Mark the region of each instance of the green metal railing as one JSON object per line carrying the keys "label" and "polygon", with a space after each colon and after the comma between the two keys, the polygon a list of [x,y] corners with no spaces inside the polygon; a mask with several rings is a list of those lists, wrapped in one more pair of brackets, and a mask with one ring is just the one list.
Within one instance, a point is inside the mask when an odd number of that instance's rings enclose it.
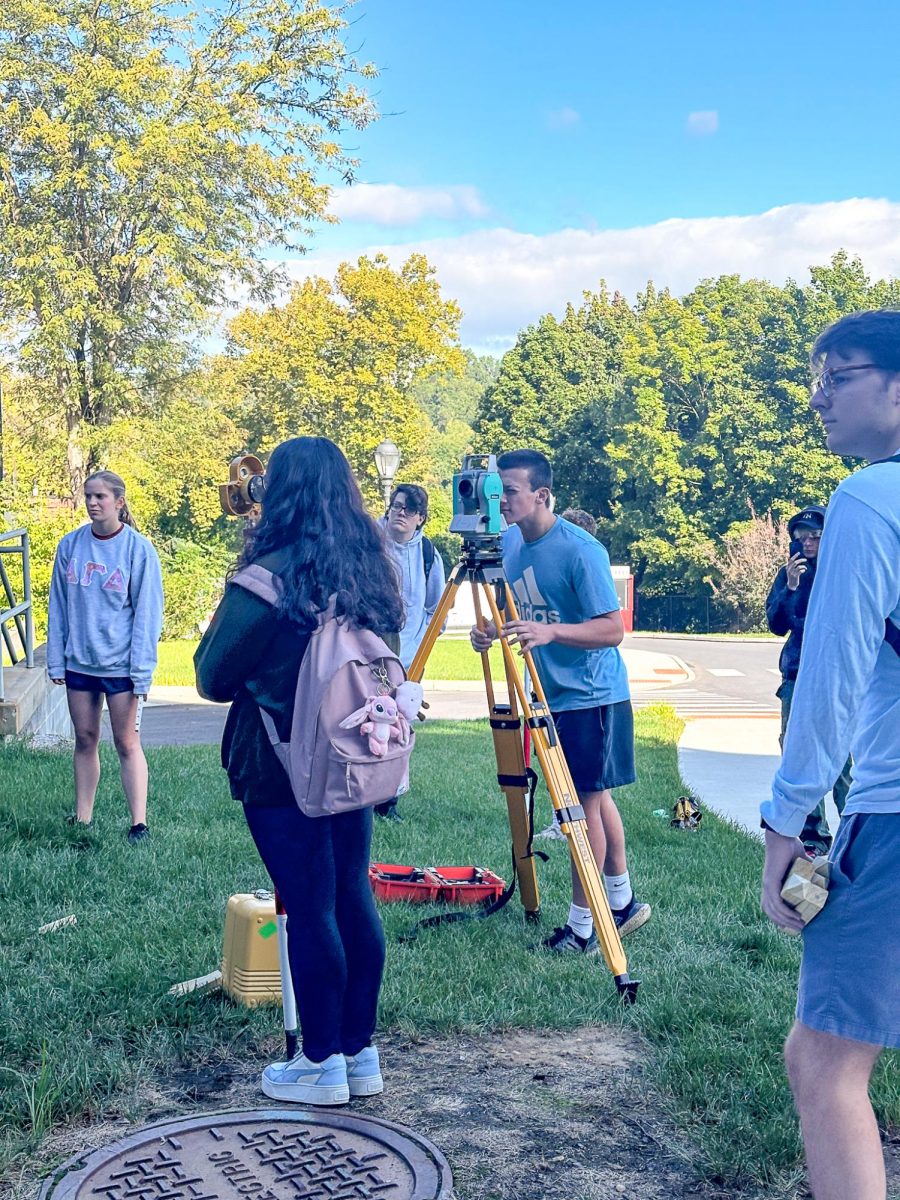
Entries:
{"label": "green metal railing", "polygon": [[[21,528],[0,534],[0,604],[6,603],[6,607],[0,608],[0,634],[11,664],[15,665],[23,659],[28,668],[34,667],[34,633],[30,565],[30,544],[27,529]],[[5,556],[20,555],[22,572],[22,599],[18,603],[6,564]],[[0,654],[0,700],[4,699],[3,659]],[[15,541],[19,544],[7,545],[1,544]]]}

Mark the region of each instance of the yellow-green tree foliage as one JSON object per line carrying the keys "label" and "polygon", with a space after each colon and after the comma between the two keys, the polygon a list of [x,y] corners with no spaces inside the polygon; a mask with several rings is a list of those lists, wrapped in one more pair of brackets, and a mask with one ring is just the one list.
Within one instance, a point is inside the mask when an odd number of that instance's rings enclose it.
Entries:
{"label": "yellow-green tree foliage", "polygon": [[396,271],[383,254],[340,265],[333,281],[315,277],[296,286],[285,305],[241,312],[228,326],[228,350],[214,366],[221,392],[232,397],[231,416],[248,434],[248,447],[265,454],[285,438],[302,435],[327,436],[341,446],[372,501],[377,499],[377,479],[372,459],[373,450],[385,435],[393,439],[402,452],[401,476],[408,481],[435,482],[440,478],[434,453],[445,437],[457,444],[466,438],[458,423],[445,434],[439,434],[413,393],[415,383],[431,372],[461,373],[466,362],[458,344],[459,307],[442,297],[433,269],[423,255],[414,254]]}
{"label": "yellow-green tree foliage", "polygon": [[107,429],[117,417],[153,403],[159,383],[179,371],[190,336],[237,283],[264,297],[273,283],[272,267],[260,257],[260,247],[306,241],[310,221],[325,214],[328,192],[318,179],[325,167],[350,174],[354,164],[340,144],[346,128],[366,126],[375,111],[357,82],[374,74],[350,55],[343,41],[349,4],[330,5],[314,0],[237,0],[206,6],[175,0],[17,0],[0,5],[0,324],[8,323],[21,350],[20,367],[50,390],[64,425],[71,492],[78,497],[85,472],[108,457]]}

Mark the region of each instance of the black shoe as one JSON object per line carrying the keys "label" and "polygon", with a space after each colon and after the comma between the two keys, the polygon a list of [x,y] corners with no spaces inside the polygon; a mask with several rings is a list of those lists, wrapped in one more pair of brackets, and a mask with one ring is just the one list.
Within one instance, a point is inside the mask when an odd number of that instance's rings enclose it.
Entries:
{"label": "black shoe", "polygon": [[599,953],[599,946],[596,934],[593,930],[587,938],[577,935],[567,923],[564,927],[555,929],[552,935],[541,943],[542,947],[556,953],[579,953],[587,955],[594,955]]}
{"label": "black shoe", "polygon": [[68,815],[65,819],[65,825],[72,827],[76,827],[80,826],[84,829],[92,829],[92,821],[84,822],[79,819],[75,813]]}
{"label": "black shoe", "polygon": [[146,824],[142,823],[137,823],[130,828],[127,837],[128,844],[134,845],[150,837],[150,831]]}
{"label": "black shoe", "polygon": [[638,903],[633,895],[631,901],[624,908],[617,910],[611,910],[615,923],[620,935],[623,936],[634,931],[639,928],[649,920],[651,915],[651,906],[646,903]]}
{"label": "black shoe", "polygon": [[383,805],[377,805],[374,809],[376,816],[388,821],[401,822],[404,820],[403,815],[398,810],[395,804],[390,803]]}

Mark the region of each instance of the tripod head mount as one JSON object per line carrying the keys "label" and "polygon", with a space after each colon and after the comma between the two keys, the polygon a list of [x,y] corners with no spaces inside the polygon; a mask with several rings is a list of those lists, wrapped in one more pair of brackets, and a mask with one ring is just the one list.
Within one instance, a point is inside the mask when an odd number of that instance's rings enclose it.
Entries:
{"label": "tripod head mount", "polygon": [[486,536],[471,535],[463,538],[463,545],[458,562],[469,572],[483,574],[485,578],[491,581],[495,578],[504,578],[502,570],[502,541],[499,535]]}

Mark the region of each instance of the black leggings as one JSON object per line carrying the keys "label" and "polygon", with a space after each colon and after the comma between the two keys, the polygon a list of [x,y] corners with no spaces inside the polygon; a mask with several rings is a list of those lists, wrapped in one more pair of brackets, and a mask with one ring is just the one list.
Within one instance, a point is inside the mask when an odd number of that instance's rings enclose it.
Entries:
{"label": "black leggings", "polygon": [[244,813],[260,856],[282,900],[288,919],[288,945],[292,980],[296,996],[304,1054],[317,1063],[337,1052],[352,1056],[371,1043],[376,1023],[377,1005],[384,962],[384,936],[368,878],[372,815],[369,809],[329,817],[307,818],[292,801],[289,805],[270,806],[244,805]]}

